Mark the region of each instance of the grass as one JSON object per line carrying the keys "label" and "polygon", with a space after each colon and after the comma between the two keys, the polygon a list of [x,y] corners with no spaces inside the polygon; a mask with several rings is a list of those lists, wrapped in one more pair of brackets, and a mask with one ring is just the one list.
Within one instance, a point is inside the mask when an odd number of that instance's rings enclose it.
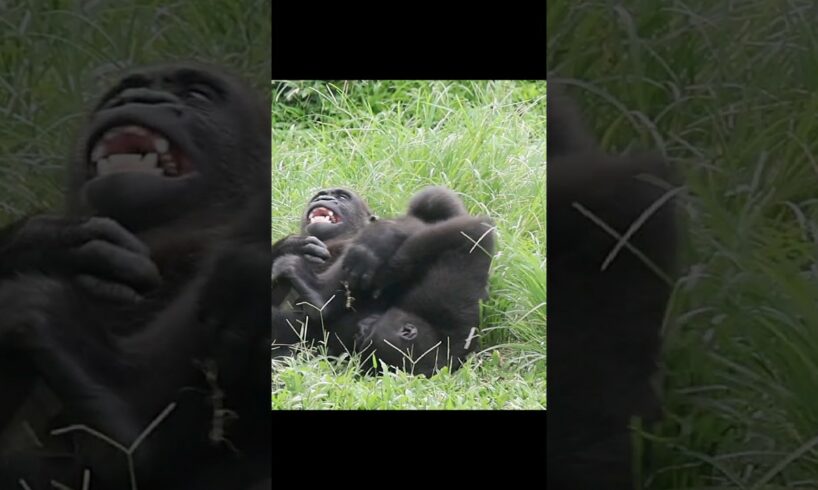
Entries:
{"label": "grass", "polygon": [[273,82],[272,236],[274,240],[297,231],[299,212],[313,191],[328,186],[348,186],[360,192],[379,216],[402,214],[412,194],[427,184],[446,185],[459,193],[472,213],[489,215],[497,221],[499,246],[492,266],[489,300],[482,306],[482,351],[456,373],[442,372],[429,379],[396,372],[375,377],[357,375],[360,359],[331,360],[319,352],[303,352],[295,358],[273,363],[272,408],[325,409],[387,408],[392,409],[435,408],[470,409],[517,408],[542,409],[546,404],[546,275],[545,82],[384,82]]}
{"label": "grass", "polygon": [[548,13],[549,69],[577,94],[605,148],[614,153],[637,147],[657,148],[680,167],[688,180],[682,210],[688,226],[684,272],[675,290],[664,332],[664,420],[636,434],[640,489],[720,488],[731,489],[818,488],[818,244],[818,167],[816,163],[818,91],[818,10],[812,1],[709,2],[702,0],[659,2],[635,0],[615,4],[603,1],[551,2]]}

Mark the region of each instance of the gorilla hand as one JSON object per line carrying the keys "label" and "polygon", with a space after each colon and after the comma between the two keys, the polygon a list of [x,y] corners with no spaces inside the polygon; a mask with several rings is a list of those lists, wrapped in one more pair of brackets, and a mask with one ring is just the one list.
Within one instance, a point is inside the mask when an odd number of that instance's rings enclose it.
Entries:
{"label": "gorilla hand", "polygon": [[325,244],[319,238],[312,236],[290,236],[275,245],[272,252],[274,258],[290,254],[303,256],[307,260],[314,263],[319,264],[323,263],[330,258],[330,254]]}
{"label": "gorilla hand", "polygon": [[272,279],[274,283],[281,280],[287,280],[302,299],[302,301],[311,305],[318,310],[323,306],[324,301],[317,284],[317,278],[310,268],[306,265],[304,256],[289,254],[274,259],[272,267]]}
{"label": "gorilla hand", "polygon": [[403,226],[399,226],[393,221],[384,220],[370,224],[357,238],[344,255],[342,267],[350,288],[354,290],[365,291],[370,291],[372,287],[372,280],[380,271],[409,235],[410,230]]}
{"label": "gorilla hand", "polygon": [[107,218],[93,217],[85,221],[80,221],[50,216],[41,216],[30,219],[17,229],[0,252],[3,262],[0,266],[0,278],[27,272],[41,272],[49,275],[73,278],[85,290],[101,299],[113,301],[138,301],[142,294],[156,287],[161,281],[159,271],[151,259],[148,248],[128,231],[116,222]]}

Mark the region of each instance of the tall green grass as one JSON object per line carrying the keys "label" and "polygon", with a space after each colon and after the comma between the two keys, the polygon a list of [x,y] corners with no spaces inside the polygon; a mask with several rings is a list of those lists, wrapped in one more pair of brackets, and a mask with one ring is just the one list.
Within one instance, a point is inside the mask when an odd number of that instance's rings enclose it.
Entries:
{"label": "tall green grass", "polygon": [[815,115],[818,108],[818,5],[807,1],[710,2],[702,0],[658,2],[634,0],[614,3],[601,1],[551,2],[548,10],[549,69],[574,90],[604,147],[615,153],[635,147],[658,148],[685,173],[688,192],[682,204],[688,228],[685,274],[678,283],[664,330],[664,421],[637,437],[639,454],[644,457],[639,470],[641,488],[818,488],[818,232],[818,120]]}
{"label": "tall green grass", "polygon": [[361,192],[377,215],[392,216],[403,213],[411,195],[427,184],[446,185],[459,193],[472,213],[489,215],[496,220],[499,243],[490,278],[491,297],[482,309],[482,339],[485,350],[457,374],[444,373],[430,380],[399,375],[376,378],[355,376],[355,363],[332,364],[320,356],[305,354],[296,361],[276,365],[273,372],[273,407],[282,408],[545,408],[546,273],[545,82],[441,82],[274,83],[273,113],[272,240],[297,231],[300,212],[311,193],[326,186],[347,186]]}

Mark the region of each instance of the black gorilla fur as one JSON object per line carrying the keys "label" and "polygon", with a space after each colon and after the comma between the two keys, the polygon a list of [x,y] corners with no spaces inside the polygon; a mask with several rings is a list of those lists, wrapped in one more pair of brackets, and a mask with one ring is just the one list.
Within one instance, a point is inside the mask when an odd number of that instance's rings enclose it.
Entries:
{"label": "black gorilla fur", "polygon": [[[305,338],[320,339],[325,326],[330,355],[352,350],[374,355],[387,365],[402,368],[418,374],[430,375],[448,364],[456,370],[468,355],[478,347],[476,332],[479,321],[479,300],[486,297],[488,275],[494,248],[493,223],[487,218],[469,216],[459,198],[452,191],[439,187],[428,187],[412,198],[406,215],[390,220],[375,220],[362,198],[347,189],[331,189],[320,192],[309,201],[302,220],[302,235],[283,238],[273,248],[274,306],[279,306],[278,321],[274,326],[274,340],[284,344],[298,340],[294,333],[306,321]],[[284,300],[289,295],[292,299],[288,305]]]}
{"label": "black gorilla fur", "polygon": [[[171,402],[177,404],[132,455],[140,488],[224,488],[215,482],[228,480],[234,489],[269,480],[269,329],[269,213],[269,104],[237,79],[209,66],[180,64],[141,69],[122,79],[95,107],[71,164],[66,216],[35,216],[0,231],[0,351],[0,374],[5,392],[0,407],[0,486],[13,489],[21,478],[32,488],[51,488],[50,479],[76,487],[83,468],[91,469],[93,489],[131,488],[125,455],[82,431],[53,435],[51,429],[82,423],[128,447]],[[33,447],[14,437],[25,423],[33,428],[43,447]],[[38,395],[44,391],[53,396],[44,402]]]}
{"label": "black gorilla fur", "polygon": [[632,416],[652,418],[658,409],[658,401],[651,387],[651,378],[656,373],[660,330],[671,291],[677,244],[677,225],[673,200],[663,203],[628,241],[665,275],[656,272],[628,248],[623,248],[603,271],[602,265],[618,241],[588,216],[588,212],[621,235],[652,205],[668,193],[670,187],[656,184],[675,180],[667,163],[655,155],[615,157],[602,154],[584,128],[572,101],[551,89],[548,104],[548,206],[549,316],[548,351],[549,406],[547,483],[550,487],[565,489],[633,489],[629,424]]}

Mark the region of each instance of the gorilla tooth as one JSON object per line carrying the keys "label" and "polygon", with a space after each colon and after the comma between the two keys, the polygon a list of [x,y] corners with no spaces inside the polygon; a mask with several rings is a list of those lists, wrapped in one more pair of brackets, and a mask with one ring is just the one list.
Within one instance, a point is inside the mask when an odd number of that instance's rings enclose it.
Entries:
{"label": "gorilla tooth", "polygon": [[158,155],[155,153],[151,153],[144,155],[142,158],[142,165],[143,165],[151,167],[156,167],[158,162]]}
{"label": "gorilla tooth", "polygon": [[170,160],[162,163],[162,167],[165,173],[170,176],[176,176],[179,172],[175,161]]}
{"label": "gorilla tooth", "polygon": [[154,139],[154,146],[157,152],[161,154],[167,153],[169,149],[169,144],[168,140],[162,137],[158,137]]}
{"label": "gorilla tooth", "polygon": [[104,155],[105,150],[105,146],[101,143],[97,143],[94,147],[91,154],[91,162],[95,162],[101,159]]}
{"label": "gorilla tooth", "polygon": [[103,175],[120,172],[142,172],[157,175],[162,175],[164,169],[156,167],[156,161],[158,157],[154,154],[147,155],[143,158],[141,154],[117,154],[111,155],[106,158],[100,158],[97,164],[98,175]]}
{"label": "gorilla tooth", "polygon": [[140,154],[116,154],[108,156],[109,163],[113,166],[124,167],[136,167],[140,166],[142,159]]}

